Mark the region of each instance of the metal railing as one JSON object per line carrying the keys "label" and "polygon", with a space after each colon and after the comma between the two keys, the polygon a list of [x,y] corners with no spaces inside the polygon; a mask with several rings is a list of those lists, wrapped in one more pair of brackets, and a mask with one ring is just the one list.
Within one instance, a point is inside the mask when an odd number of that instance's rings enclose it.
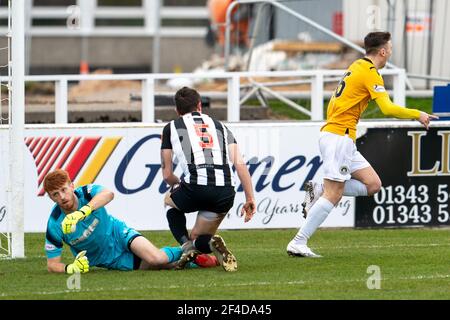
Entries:
{"label": "metal railing", "polygon": [[[75,75],[39,75],[25,76],[25,81],[36,82],[55,82],[55,123],[63,124],[68,122],[68,82],[96,80],[141,80],[141,89],[142,99],[141,108],[142,122],[155,122],[155,81],[160,80],[165,80],[177,78],[200,79],[219,79],[227,81],[227,121],[232,122],[240,121],[240,107],[244,101],[241,97],[241,90],[246,86],[241,86],[241,79],[245,79],[270,78],[301,78],[303,82],[312,84],[309,96],[311,100],[311,110],[300,110],[310,116],[312,120],[323,120],[323,112],[325,92],[324,85],[327,81],[336,81],[336,77],[344,74],[346,70],[309,70],[304,71],[250,72],[185,73],[176,74],[172,73],[146,74],[121,74],[105,75],[97,74]],[[381,70],[382,75],[393,76],[393,101],[400,105],[405,105],[405,69],[400,69]],[[264,82],[257,82],[257,89],[266,88],[265,93],[290,105],[294,102],[283,96],[283,92],[270,89],[270,82],[266,87]],[[5,81],[5,77],[0,77],[0,81]],[[204,96],[208,92],[199,92]]]}
{"label": "metal railing", "polygon": [[[228,64],[231,48],[231,14],[234,8],[239,5],[258,4],[270,5],[283,11],[312,27],[324,33],[338,41],[359,52],[365,55],[365,50],[361,47],[352,42],[340,35],[314,21],[303,15],[298,12],[296,12],[284,4],[273,0],[236,0],[229,5],[226,12],[225,33],[225,44],[224,48],[225,66],[225,70],[228,70]],[[409,89],[413,90],[413,87],[406,75],[404,80]],[[388,61],[385,66],[392,68],[399,68]]]}

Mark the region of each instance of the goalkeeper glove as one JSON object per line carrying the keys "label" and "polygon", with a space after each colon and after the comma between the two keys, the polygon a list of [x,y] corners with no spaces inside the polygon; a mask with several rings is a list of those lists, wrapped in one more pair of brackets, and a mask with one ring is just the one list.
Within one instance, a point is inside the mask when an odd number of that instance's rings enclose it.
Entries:
{"label": "goalkeeper glove", "polygon": [[84,206],[78,210],[66,215],[62,222],[62,228],[63,234],[66,234],[75,232],[77,222],[84,219],[89,215],[91,214],[92,210],[92,208],[88,205]]}
{"label": "goalkeeper glove", "polygon": [[65,266],[65,271],[67,274],[80,273],[87,273],[89,270],[89,263],[88,258],[84,255],[86,254],[86,250],[79,252],[75,258],[74,262]]}

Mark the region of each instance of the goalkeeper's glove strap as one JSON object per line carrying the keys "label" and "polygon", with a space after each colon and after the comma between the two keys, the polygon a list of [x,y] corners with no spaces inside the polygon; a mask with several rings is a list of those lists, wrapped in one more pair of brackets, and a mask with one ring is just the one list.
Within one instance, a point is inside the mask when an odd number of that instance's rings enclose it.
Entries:
{"label": "goalkeeper's glove strap", "polygon": [[86,217],[91,214],[92,210],[91,206],[87,204],[87,205],[84,206],[77,211],[79,211],[83,213],[84,217]]}

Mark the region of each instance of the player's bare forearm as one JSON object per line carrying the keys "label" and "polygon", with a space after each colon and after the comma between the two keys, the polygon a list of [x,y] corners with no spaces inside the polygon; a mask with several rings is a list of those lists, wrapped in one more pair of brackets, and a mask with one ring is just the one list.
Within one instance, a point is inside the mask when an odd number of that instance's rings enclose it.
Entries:
{"label": "player's bare forearm", "polygon": [[245,215],[245,223],[251,220],[256,211],[256,206],[254,197],[251,177],[246,164],[243,158],[240,153],[239,149],[236,143],[229,144],[230,158],[236,169],[236,171],[243,187],[246,199],[246,202],[243,207],[241,211],[241,215]]}
{"label": "player's bare forearm", "polygon": [[162,149],[161,152],[161,167],[163,175],[163,179],[168,185],[172,186],[179,183],[180,179],[173,173],[173,166],[172,161],[173,151],[170,149]]}
{"label": "player's bare forearm", "polygon": [[245,215],[244,221],[247,222],[251,220],[254,215],[256,211],[256,205],[253,192],[253,188],[252,184],[251,177],[247,168],[245,164],[241,164],[235,166],[238,175],[243,187],[246,199],[246,201],[242,208],[241,212],[241,216]]}
{"label": "player's bare forearm", "polygon": [[113,200],[114,196],[114,193],[109,190],[105,189],[100,192],[94,196],[88,204],[91,208],[92,210],[93,211],[99,208],[103,207]]}
{"label": "player's bare forearm", "polygon": [[48,272],[53,273],[65,273],[65,264],[61,262],[60,263],[61,257],[57,257],[57,258],[48,259],[47,262],[47,268]]}
{"label": "player's bare forearm", "polygon": [[246,196],[246,201],[254,201],[253,187],[252,184],[251,177],[245,164],[237,164],[235,165],[236,171],[241,182],[244,190],[245,198]]}

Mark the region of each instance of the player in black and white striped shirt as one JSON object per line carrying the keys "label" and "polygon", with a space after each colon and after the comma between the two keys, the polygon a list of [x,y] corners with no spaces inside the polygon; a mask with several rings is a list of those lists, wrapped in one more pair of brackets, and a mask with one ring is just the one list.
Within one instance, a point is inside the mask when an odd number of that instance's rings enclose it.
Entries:
{"label": "player in black and white striped shirt", "polygon": [[[171,191],[166,194],[165,203],[168,208],[167,215],[170,229],[176,240],[182,245],[184,253],[178,265],[179,270],[184,268],[185,264],[193,260],[201,253],[213,253],[226,271],[237,271],[237,265],[235,257],[227,248],[222,238],[215,234],[224,217],[233,206],[235,194],[235,185],[232,167],[234,165],[244,190],[246,201],[242,210],[246,222],[251,219],[256,210],[251,179],[248,169],[241,156],[235,138],[229,129],[220,122],[202,113],[201,98],[197,91],[183,86],[175,95],[176,110],[180,117],[166,125],[163,130],[161,150],[161,157],[163,176],[165,181],[172,186]],[[196,222],[189,236],[186,226],[186,218],[184,214],[198,211]],[[181,181],[173,172],[173,155],[183,170]]]}

